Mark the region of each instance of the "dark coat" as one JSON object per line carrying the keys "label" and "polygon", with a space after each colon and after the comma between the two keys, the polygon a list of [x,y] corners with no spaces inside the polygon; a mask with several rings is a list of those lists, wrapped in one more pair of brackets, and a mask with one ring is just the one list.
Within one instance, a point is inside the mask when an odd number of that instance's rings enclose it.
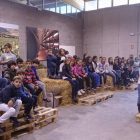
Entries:
{"label": "dark coat", "polygon": [[13,84],[11,84],[7,86],[0,91],[0,102],[3,103],[7,104],[11,99],[13,102],[14,104],[17,99],[20,99],[18,95],[18,89],[20,88],[16,88]]}
{"label": "dark coat", "polygon": [[91,73],[95,72],[94,67],[93,69],[93,64],[91,63],[87,63],[88,72],[92,72]]}
{"label": "dark coat", "polygon": [[8,79],[7,80],[7,84],[10,84],[10,81],[11,83],[13,79],[16,75],[16,69],[13,71],[11,71],[8,67],[4,72],[4,78]]}
{"label": "dark coat", "polygon": [[71,79],[75,77],[72,76],[71,70],[71,67],[69,65],[65,64],[64,64],[62,68],[62,75],[65,77],[67,77]]}

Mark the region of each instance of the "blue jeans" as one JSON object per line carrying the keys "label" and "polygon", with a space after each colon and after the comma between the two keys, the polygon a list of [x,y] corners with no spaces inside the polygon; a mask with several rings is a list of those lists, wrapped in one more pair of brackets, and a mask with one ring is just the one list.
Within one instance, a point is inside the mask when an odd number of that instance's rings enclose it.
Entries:
{"label": "blue jeans", "polygon": [[100,82],[102,85],[102,76],[104,79],[104,84],[106,84],[106,73],[99,74],[100,76]]}
{"label": "blue jeans", "polygon": [[91,72],[89,72],[89,75],[94,77],[94,78],[95,85],[96,87],[100,85],[100,75],[99,74],[95,74]]}
{"label": "blue jeans", "polygon": [[106,74],[111,76],[113,79],[114,87],[116,85],[115,74],[114,74],[110,72],[108,73],[106,73]]}
{"label": "blue jeans", "polygon": [[24,86],[28,89],[29,89],[31,94],[34,95],[38,96],[42,91],[42,88],[38,86],[39,87],[38,91],[37,89],[35,93],[35,88],[30,84],[25,84]]}
{"label": "blue jeans", "polygon": [[116,74],[120,79],[121,77],[121,70],[115,70]]}
{"label": "blue jeans", "polygon": [[77,81],[73,81],[73,80],[69,78],[65,78],[67,79],[63,79],[69,81],[72,87],[72,99],[76,98],[77,97],[77,93],[79,89],[79,82]]}
{"label": "blue jeans", "polygon": [[3,87],[4,89],[7,84],[7,79],[3,78],[0,78],[0,91]]}

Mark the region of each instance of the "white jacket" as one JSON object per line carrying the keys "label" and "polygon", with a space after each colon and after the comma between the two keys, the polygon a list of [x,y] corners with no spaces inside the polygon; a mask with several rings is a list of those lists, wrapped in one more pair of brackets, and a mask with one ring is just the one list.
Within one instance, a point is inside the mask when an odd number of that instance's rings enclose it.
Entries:
{"label": "white jacket", "polygon": [[93,62],[92,63],[93,67],[96,73],[100,72],[97,68],[96,64]]}

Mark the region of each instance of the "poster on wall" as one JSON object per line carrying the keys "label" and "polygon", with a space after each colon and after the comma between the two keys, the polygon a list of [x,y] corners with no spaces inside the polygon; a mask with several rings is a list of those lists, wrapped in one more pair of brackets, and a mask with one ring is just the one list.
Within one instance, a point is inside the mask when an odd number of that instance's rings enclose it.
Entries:
{"label": "poster on wall", "polygon": [[27,39],[27,58],[33,60],[35,58],[39,60],[45,61],[46,59],[47,54],[47,50],[50,49],[52,50],[53,54],[56,54],[59,48],[59,34],[58,30],[45,29],[41,28],[26,27]]}
{"label": "poster on wall", "polygon": [[1,54],[5,52],[4,47],[4,46],[6,43],[10,43],[12,46],[12,53],[14,53],[18,58],[19,56],[19,26],[17,25],[5,23],[1,23],[0,21],[0,57],[1,55]]}

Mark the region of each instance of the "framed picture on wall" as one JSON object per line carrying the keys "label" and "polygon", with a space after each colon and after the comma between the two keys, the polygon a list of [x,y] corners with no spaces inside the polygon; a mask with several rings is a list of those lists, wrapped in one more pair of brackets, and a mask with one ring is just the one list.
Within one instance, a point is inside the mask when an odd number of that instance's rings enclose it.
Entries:
{"label": "framed picture on wall", "polygon": [[47,52],[48,49],[52,49],[53,54],[55,55],[57,52],[59,48],[59,34],[58,30],[45,29],[41,28],[27,27],[26,26],[27,38],[27,58],[33,60],[35,58],[39,60],[45,61],[46,60]]}

